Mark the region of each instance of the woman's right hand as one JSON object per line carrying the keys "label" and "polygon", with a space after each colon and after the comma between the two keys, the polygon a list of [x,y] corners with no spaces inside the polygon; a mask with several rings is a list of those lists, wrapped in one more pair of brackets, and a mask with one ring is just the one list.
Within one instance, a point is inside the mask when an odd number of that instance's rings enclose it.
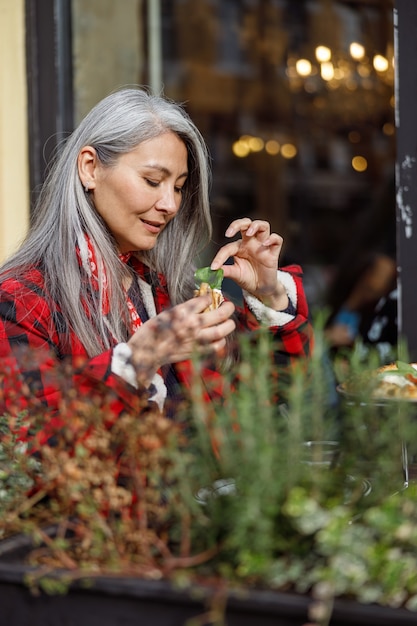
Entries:
{"label": "woman's right hand", "polygon": [[196,354],[213,354],[220,353],[225,346],[226,338],[235,328],[235,323],[231,318],[235,308],[232,302],[226,301],[217,310],[203,312],[211,302],[211,296],[204,295],[191,299],[159,314],[144,323],[127,342],[132,351],[132,363],[136,369],[138,381],[145,386],[149,385],[154,375],[161,366],[170,363],[174,363],[189,359]]}

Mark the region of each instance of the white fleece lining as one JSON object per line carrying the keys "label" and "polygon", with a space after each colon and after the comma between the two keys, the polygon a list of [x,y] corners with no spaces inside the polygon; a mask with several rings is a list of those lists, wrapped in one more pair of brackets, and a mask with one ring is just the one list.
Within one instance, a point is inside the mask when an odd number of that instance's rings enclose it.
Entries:
{"label": "white fleece lining", "polygon": [[143,300],[143,304],[148,314],[149,318],[156,316],[156,309],[151,285],[144,280],[138,277],[138,281],[140,288],[141,293]]}
{"label": "white fleece lining", "polygon": [[[129,362],[132,355],[132,349],[125,343],[121,343],[114,346],[111,364],[111,371],[122,378],[128,383],[137,389],[138,385],[134,366]],[[167,389],[162,377],[156,373],[150,383],[155,387],[156,391],[149,399],[157,404],[160,410],[162,410],[167,394]]]}
{"label": "white fleece lining", "polygon": [[137,389],[138,386],[135,369],[130,360],[132,356],[132,349],[125,343],[118,343],[113,349],[111,364],[111,371],[122,378],[131,385]]}
{"label": "white fleece lining", "polygon": [[[265,305],[256,297],[243,290],[243,295],[246,302],[251,311],[260,322],[267,323],[269,327],[276,326],[283,326],[294,319],[295,316],[281,311],[277,311]],[[295,281],[289,273],[278,269],[278,280],[281,282],[285,289],[289,300],[296,310],[297,307],[297,294]]]}
{"label": "white fleece lining", "polygon": [[160,375],[156,373],[152,379],[152,383],[156,389],[156,392],[148,400],[155,402],[159,408],[162,412],[167,395],[167,389],[163,379]]}
{"label": "white fleece lining", "polygon": [[[130,360],[132,356],[132,351],[129,345],[125,343],[121,343],[114,346],[111,364],[111,371],[123,379],[137,389],[138,386],[135,369]],[[150,318],[156,316],[156,310],[151,286],[147,282],[142,279],[138,278],[143,299],[144,306]],[[160,410],[162,410],[167,394],[167,389],[162,377],[158,374],[155,374],[151,382],[157,390],[149,399],[157,404]]]}

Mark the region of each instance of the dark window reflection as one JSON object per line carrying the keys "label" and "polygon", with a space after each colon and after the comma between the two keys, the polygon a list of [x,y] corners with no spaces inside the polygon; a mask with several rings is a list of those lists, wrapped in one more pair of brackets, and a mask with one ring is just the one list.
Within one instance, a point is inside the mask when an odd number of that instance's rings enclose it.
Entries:
{"label": "dark window reflection", "polygon": [[[346,290],[353,275],[352,253],[358,268],[368,252],[384,248],[385,234],[395,233],[395,203],[393,186],[395,139],[394,135],[393,0],[160,0],[160,19],[156,28],[163,59],[157,70],[163,90],[170,97],[183,103],[208,142],[213,162],[212,208],[215,226],[214,237],[216,247],[224,241],[223,234],[230,220],[245,215],[268,220],[285,239],[283,262],[297,261],[303,265],[311,304],[334,303],[347,296],[339,288]],[[153,66],[150,52],[149,10],[159,5],[148,0],[71,0],[73,24],[74,118],[76,122],[103,96],[123,84],[150,84]]]}
{"label": "dark window reflection", "polygon": [[[244,215],[268,220],[285,238],[285,261],[297,261],[304,265],[313,303],[325,299],[333,278],[354,240],[366,247],[381,245],[376,235],[362,244],[374,215],[379,216],[376,232],[391,228],[395,205],[392,183],[395,156],[393,83],[392,2],[319,0],[178,0],[162,3],[164,89],[169,96],[187,103],[187,109],[207,139],[213,159],[214,182],[212,196],[216,244],[222,243],[225,227],[231,219]],[[377,207],[382,197],[385,203],[380,215]],[[356,247],[357,256],[363,252]]]}

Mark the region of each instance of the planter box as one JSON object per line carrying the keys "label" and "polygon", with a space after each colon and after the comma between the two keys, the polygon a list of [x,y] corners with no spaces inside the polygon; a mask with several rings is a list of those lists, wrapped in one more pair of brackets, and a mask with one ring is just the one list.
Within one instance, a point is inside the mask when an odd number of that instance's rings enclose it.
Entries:
{"label": "planter box", "polygon": [[[213,589],[209,587],[193,586],[184,590],[177,589],[169,582],[111,576],[90,578],[72,583],[67,593],[63,595],[50,595],[42,592],[34,596],[24,582],[25,575],[32,569],[22,564],[22,558],[27,548],[27,543],[13,539],[0,542],[0,624],[7,626],[186,626],[188,620],[202,615],[207,610],[208,602],[213,595]],[[308,621],[308,608],[313,601],[307,596],[260,590],[232,591],[228,597],[226,612],[226,626],[304,626]],[[417,614],[403,609],[394,609],[336,600],[330,626],[416,626]],[[197,624],[206,625],[214,623],[203,619]]]}

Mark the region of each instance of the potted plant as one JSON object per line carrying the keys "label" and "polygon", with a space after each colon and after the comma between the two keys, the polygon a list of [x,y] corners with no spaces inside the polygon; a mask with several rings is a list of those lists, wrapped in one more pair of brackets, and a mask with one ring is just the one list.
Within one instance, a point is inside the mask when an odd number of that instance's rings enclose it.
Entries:
{"label": "potted plant", "polygon": [[51,614],[55,624],[96,624],[139,623],[156,625],[205,624],[249,625],[253,624],[343,626],[351,624],[399,626],[416,622],[417,590],[415,559],[417,544],[417,493],[414,484],[404,485],[404,443],[416,439],[412,403],[376,403],[369,400],[365,372],[377,368],[377,356],[371,353],[366,360],[355,350],[349,360],[349,372],[364,381],[360,397],[352,401],[336,398],[323,332],[317,324],[315,352],[310,362],[297,365],[277,380],[268,335],[261,333],[256,343],[241,339],[242,359],[229,378],[224,400],[216,405],[204,403],[198,375],[180,419],[175,422],[162,415],[145,411],[141,417],[127,415],[111,425],[106,398],[84,401],[68,392],[52,446],[43,446],[32,456],[18,444],[16,418],[3,415],[0,455],[0,603],[8,624],[46,624]]}

